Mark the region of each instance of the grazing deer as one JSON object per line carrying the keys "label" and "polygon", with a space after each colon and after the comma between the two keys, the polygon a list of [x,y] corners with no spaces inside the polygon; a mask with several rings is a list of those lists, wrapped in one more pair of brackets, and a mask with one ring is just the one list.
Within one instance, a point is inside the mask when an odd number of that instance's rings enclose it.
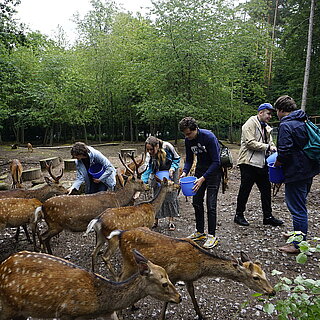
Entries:
{"label": "grazing deer", "polygon": [[10,163],[10,170],[12,178],[12,189],[21,188],[22,188],[22,177],[21,179],[23,168],[21,162],[17,159],[13,159]]}
{"label": "grazing deer", "polygon": [[[115,230],[110,234],[109,239],[118,236],[120,249],[123,259],[123,264],[121,280],[126,279],[134,273],[134,265],[131,251],[134,247],[145,256],[164,268],[167,272],[170,279],[174,284],[178,281],[184,281],[190,296],[192,300],[195,311],[199,319],[203,319],[203,317],[195,297],[193,282],[203,277],[223,277],[237,282],[241,282],[253,290],[270,295],[274,295],[275,291],[268,281],[264,272],[259,262],[252,262],[246,254],[241,253],[241,260],[231,259],[219,257],[205,250],[189,239],[173,238],[142,227],[126,231]],[[165,319],[165,313],[167,304],[162,308],[161,319]]]}
{"label": "grazing deer", "polygon": [[125,281],[121,283],[110,281],[99,275],[87,271],[66,260],[45,254],[22,251],[11,256],[0,265],[0,305],[1,309],[0,320],[38,318],[84,319],[115,316],[115,311],[123,309],[131,305],[137,301],[149,295],[163,301],[177,303],[181,302],[181,297],[169,279],[164,269],[150,262],[135,250],[133,256],[136,264],[134,275]]}
{"label": "grazing deer", "polygon": [[[28,241],[31,242],[30,237],[26,229],[26,225],[29,224],[31,228],[32,232],[32,236],[34,245],[34,249],[36,250],[36,222],[34,218],[36,210],[40,212],[42,203],[36,199],[10,198],[0,199],[0,230],[8,227],[10,228],[23,226],[24,230],[25,230]],[[20,233],[16,233],[15,237],[18,242],[18,234]]]}
{"label": "grazing deer", "polygon": [[[106,241],[106,238],[113,230],[120,229],[126,230],[138,227],[146,227],[151,228],[154,223],[156,214],[161,207],[167,193],[177,189],[179,186],[170,181],[165,178],[162,181],[156,177],[157,182],[161,183],[161,186],[157,195],[153,199],[138,204],[134,206],[115,208],[110,208],[101,213],[99,217],[91,221],[88,226],[86,233],[89,233],[92,228],[94,228],[96,235],[96,246],[92,254],[92,269],[93,271],[98,253]],[[102,258],[108,266],[113,275],[116,276],[110,263],[110,259],[116,250],[118,244],[116,239],[110,239],[108,247]]]}
{"label": "grazing deer", "polygon": [[28,152],[33,152],[33,147],[31,143],[29,143],[27,144]]}
{"label": "grazing deer", "polygon": [[104,191],[92,194],[80,195],[64,195],[56,197],[53,197],[44,202],[42,208],[44,218],[48,226],[48,230],[41,235],[41,241],[45,246],[49,254],[52,254],[50,243],[50,239],[65,229],[75,232],[82,232],[86,231],[88,223],[108,208],[120,207],[128,205],[135,193],[139,191],[143,191],[147,188],[141,180],[131,176],[128,180],[124,188],[114,192],[108,191]]}

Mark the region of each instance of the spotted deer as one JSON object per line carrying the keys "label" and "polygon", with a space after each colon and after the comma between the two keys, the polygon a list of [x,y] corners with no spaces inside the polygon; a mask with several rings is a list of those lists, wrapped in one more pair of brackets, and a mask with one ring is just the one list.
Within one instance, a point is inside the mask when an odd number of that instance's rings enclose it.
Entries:
{"label": "spotted deer", "polygon": [[135,271],[129,279],[120,283],[111,281],[99,275],[87,271],[66,260],[46,254],[23,251],[11,256],[0,265],[0,320],[36,318],[58,318],[67,320],[76,319],[95,319],[99,317],[106,317],[116,319],[115,311],[123,309],[131,305],[137,301],[149,295],[157,299],[167,302],[180,303],[181,297],[169,279],[164,269],[152,263],[146,259],[134,249],[133,256],[135,263]]}
{"label": "spotted deer", "polygon": [[[55,175],[52,171],[52,162],[46,166],[46,168],[51,178],[47,177],[44,178],[46,183],[42,186],[35,189],[15,189],[0,191],[0,199],[9,198],[20,198],[33,199],[33,198],[37,199],[42,203],[51,197],[64,194],[67,194],[67,189],[60,184],[59,181],[63,175],[63,171],[62,169],[59,175]],[[26,234],[28,240],[30,243],[30,237],[27,230],[27,226],[23,224],[23,228]],[[18,226],[15,238],[18,242],[19,233],[20,229]]]}
{"label": "spotted deer", "polygon": [[[34,249],[36,250],[36,225],[37,221],[35,221],[34,217],[36,210],[40,212],[42,203],[36,199],[10,198],[5,198],[0,200],[0,230],[7,228],[10,228],[23,226],[26,233],[27,238],[31,243],[30,237],[26,229],[26,225],[29,224],[31,228],[32,232],[32,236],[34,245]],[[18,233],[16,233],[15,237],[18,241]],[[39,217],[41,216],[37,214]]]}
{"label": "spotted deer", "polygon": [[135,194],[137,192],[146,190],[147,188],[141,180],[132,175],[129,177],[127,182],[123,189],[117,190],[116,192],[104,191],[92,194],[80,195],[64,195],[56,197],[53,197],[44,202],[42,206],[42,210],[45,221],[48,227],[46,231],[40,236],[42,244],[46,248],[48,253],[52,254],[50,243],[51,238],[64,230],[69,230],[75,232],[82,232],[86,231],[88,223],[108,208],[127,206]]}
{"label": "spotted deer", "polygon": [[18,159],[14,159],[10,162],[10,166],[9,167],[12,179],[12,189],[21,188],[22,188],[22,174],[23,168],[21,163]]}
{"label": "spotted deer", "polygon": [[[134,265],[131,251],[134,247],[145,256],[164,268],[173,284],[179,281],[185,282],[187,289],[192,301],[196,313],[199,319],[204,319],[197,302],[194,291],[194,282],[203,277],[223,277],[234,281],[243,283],[248,287],[258,292],[270,295],[274,295],[275,291],[267,279],[265,274],[259,262],[253,262],[245,253],[241,253],[241,259],[220,257],[207,251],[199,246],[192,239],[182,238],[174,238],[152,231],[147,228],[141,227],[125,231],[116,230],[111,233],[109,238],[118,238],[118,242],[123,260],[122,274],[119,280],[123,280],[134,274]],[[165,319],[165,312],[168,304],[165,304],[161,313],[161,319]]]}
{"label": "spotted deer", "polygon": [[154,224],[156,213],[158,212],[162,205],[167,193],[177,189],[179,186],[170,181],[165,178],[161,181],[156,177],[157,181],[161,183],[159,191],[155,197],[148,201],[142,202],[134,206],[106,209],[100,216],[92,220],[89,224],[86,233],[89,233],[93,228],[96,233],[96,246],[92,254],[92,269],[93,271],[98,253],[106,241],[108,241],[108,246],[106,251],[102,258],[114,276],[116,275],[110,263],[110,259],[115,252],[118,246],[118,241],[114,239],[107,240],[107,238],[113,230],[120,229],[126,230],[138,227],[146,227],[151,228]]}

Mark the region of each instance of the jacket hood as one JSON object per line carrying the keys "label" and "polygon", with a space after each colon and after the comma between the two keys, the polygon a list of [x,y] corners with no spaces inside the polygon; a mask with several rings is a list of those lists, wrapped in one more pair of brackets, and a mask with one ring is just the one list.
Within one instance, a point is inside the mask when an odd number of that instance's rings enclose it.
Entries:
{"label": "jacket hood", "polygon": [[301,121],[305,121],[307,119],[307,115],[306,114],[303,110],[299,109],[292,112],[288,115],[284,117],[281,121],[282,122],[296,120]]}

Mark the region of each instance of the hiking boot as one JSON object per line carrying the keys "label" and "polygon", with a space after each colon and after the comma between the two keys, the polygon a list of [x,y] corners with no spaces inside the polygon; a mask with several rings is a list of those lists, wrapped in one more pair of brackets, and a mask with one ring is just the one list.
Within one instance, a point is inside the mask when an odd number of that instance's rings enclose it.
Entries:
{"label": "hiking boot", "polygon": [[264,225],[279,226],[283,225],[284,222],[283,221],[276,218],[272,216],[271,217],[265,218],[263,219],[263,223]]}
{"label": "hiking boot", "polygon": [[249,226],[249,224],[245,218],[244,216],[236,215],[235,214],[234,221],[234,222],[238,224],[239,225],[245,226]]}
{"label": "hiking boot", "polygon": [[301,251],[297,248],[295,246],[293,243],[291,243],[286,245],[282,247],[277,248],[279,249],[277,250],[284,253],[295,254],[299,254],[300,252]]}
{"label": "hiking boot", "polygon": [[212,235],[208,234],[206,241],[203,245],[204,248],[208,249],[213,248],[218,244],[218,240],[217,237]]}
{"label": "hiking boot", "polygon": [[205,233],[201,233],[197,231],[195,231],[195,232],[187,237],[187,238],[191,239],[195,241],[197,241],[201,240],[206,239],[206,235]]}

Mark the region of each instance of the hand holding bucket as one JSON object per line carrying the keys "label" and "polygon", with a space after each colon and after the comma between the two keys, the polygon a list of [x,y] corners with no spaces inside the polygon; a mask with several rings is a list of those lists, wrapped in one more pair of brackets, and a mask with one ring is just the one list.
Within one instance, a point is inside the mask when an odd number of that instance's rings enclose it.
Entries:
{"label": "hand holding bucket", "polygon": [[180,184],[182,192],[184,195],[185,196],[194,196],[196,193],[193,189],[195,182],[197,179],[197,178],[193,176],[190,176],[186,177],[182,177],[180,180]]}

